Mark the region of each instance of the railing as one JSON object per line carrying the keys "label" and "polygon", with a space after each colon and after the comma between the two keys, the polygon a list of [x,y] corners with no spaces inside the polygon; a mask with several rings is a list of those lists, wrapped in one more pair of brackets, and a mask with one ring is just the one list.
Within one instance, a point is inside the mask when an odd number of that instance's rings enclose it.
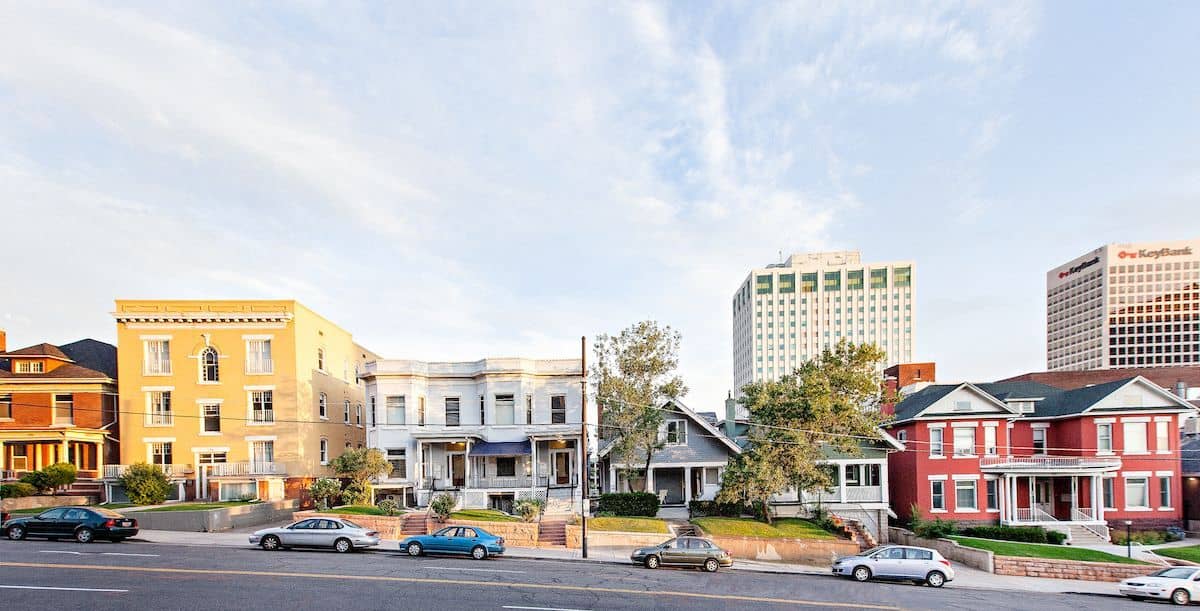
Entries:
{"label": "railing", "polygon": [[1033,457],[999,456],[985,456],[980,459],[980,468],[1000,468],[1026,470],[1044,470],[1067,469],[1120,467],[1122,462],[1119,458],[1039,456]]}
{"label": "railing", "polygon": [[880,502],[884,499],[881,486],[847,486],[845,489],[845,497],[844,502]]}
{"label": "railing", "polygon": [[275,422],[273,410],[252,410],[252,422],[263,424],[271,424]]}
{"label": "railing", "polygon": [[[128,469],[130,465],[124,465],[118,464],[116,465],[110,464],[104,466],[104,477],[107,479],[115,479],[121,477]],[[169,477],[175,475],[181,474],[188,470],[189,465],[175,464],[158,464],[157,466]]]}
{"label": "railing", "polygon": [[1015,510],[1014,522],[1055,522],[1059,521],[1053,515],[1047,512],[1041,507],[1026,508],[1017,507]]}
{"label": "railing", "polygon": [[547,487],[551,488],[556,487],[564,487],[568,486],[573,487],[577,485],[577,473],[572,472],[569,477],[569,483],[561,482],[557,476],[539,476],[537,486],[540,487]]}
{"label": "railing", "polygon": [[173,412],[146,413],[145,424],[153,426],[169,426],[173,425]]}
{"label": "railing", "polygon": [[532,479],[530,476],[520,475],[513,476],[472,477],[470,480],[470,487],[475,488],[529,488],[532,484]]}
{"label": "railing", "polygon": [[1073,508],[1071,513],[1073,521],[1095,521],[1098,519],[1094,508],[1088,507],[1086,508]]}
{"label": "railing", "polygon": [[208,470],[208,474],[215,477],[230,476],[263,475],[284,474],[284,465],[279,463],[252,461],[245,462],[217,463],[205,466]]}

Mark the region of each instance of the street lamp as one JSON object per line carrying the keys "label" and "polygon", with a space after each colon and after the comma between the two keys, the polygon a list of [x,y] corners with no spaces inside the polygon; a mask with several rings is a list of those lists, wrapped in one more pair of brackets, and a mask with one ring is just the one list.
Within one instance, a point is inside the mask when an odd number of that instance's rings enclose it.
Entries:
{"label": "street lamp", "polygon": [[1125,520],[1124,523],[1126,527],[1127,553],[1127,557],[1131,559],[1132,558],[1131,543],[1131,528],[1132,520]]}

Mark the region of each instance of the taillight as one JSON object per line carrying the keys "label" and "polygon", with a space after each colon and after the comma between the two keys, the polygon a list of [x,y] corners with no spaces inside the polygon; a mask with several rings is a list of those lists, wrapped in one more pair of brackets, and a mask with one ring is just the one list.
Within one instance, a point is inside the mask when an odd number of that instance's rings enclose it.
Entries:
{"label": "taillight", "polygon": [[504,544],[504,540],[502,537],[498,539],[498,543],[499,545],[503,545]]}
{"label": "taillight", "polygon": [[376,531],[369,531],[368,533],[367,531],[367,536],[377,536],[380,534]]}
{"label": "taillight", "polygon": [[938,561],[940,562],[940,563],[950,568],[951,564],[948,560],[942,559]]}
{"label": "taillight", "polygon": [[113,519],[108,519],[104,524],[105,527],[114,527],[115,525],[115,520]]}

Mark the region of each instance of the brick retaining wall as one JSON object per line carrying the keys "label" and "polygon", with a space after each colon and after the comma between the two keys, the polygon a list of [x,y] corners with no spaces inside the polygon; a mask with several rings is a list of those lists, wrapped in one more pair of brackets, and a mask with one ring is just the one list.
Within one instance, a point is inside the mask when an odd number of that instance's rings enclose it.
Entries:
{"label": "brick retaining wall", "polygon": [[0,509],[7,512],[16,510],[65,506],[90,505],[95,501],[94,497],[83,495],[58,495],[54,496],[44,495],[34,495],[34,496],[7,498],[0,501]]}
{"label": "brick retaining wall", "polygon": [[729,552],[735,559],[796,562],[820,566],[831,565],[833,560],[839,557],[854,555],[860,552],[860,546],[855,542],[838,539],[774,539],[750,537],[718,536],[708,536],[712,541]]}
{"label": "brick retaining wall", "polygon": [[993,560],[995,573],[1000,575],[1021,576],[1108,582],[1117,582],[1127,578],[1145,575],[1157,569],[1155,566],[1097,562],[1088,562],[1068,560],[1012,557],[996,555]]}

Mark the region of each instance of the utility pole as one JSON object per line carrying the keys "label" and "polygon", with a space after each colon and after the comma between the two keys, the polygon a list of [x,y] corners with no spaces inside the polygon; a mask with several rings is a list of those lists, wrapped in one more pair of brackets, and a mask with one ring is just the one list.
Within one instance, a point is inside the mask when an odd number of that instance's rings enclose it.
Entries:
{"label": "utility pole", "polygon": [[582,453],[581,468],[582,472],[581,483],[581,549],[583,558],[588,558],[587,522],[588,518],[590,487],[590,461],[588,453],[587,436],[587,376],[586,353],[586,336],[581,336],[581,365],[582,369],[581,386],[582,409],[581,414],[581,444]]}

